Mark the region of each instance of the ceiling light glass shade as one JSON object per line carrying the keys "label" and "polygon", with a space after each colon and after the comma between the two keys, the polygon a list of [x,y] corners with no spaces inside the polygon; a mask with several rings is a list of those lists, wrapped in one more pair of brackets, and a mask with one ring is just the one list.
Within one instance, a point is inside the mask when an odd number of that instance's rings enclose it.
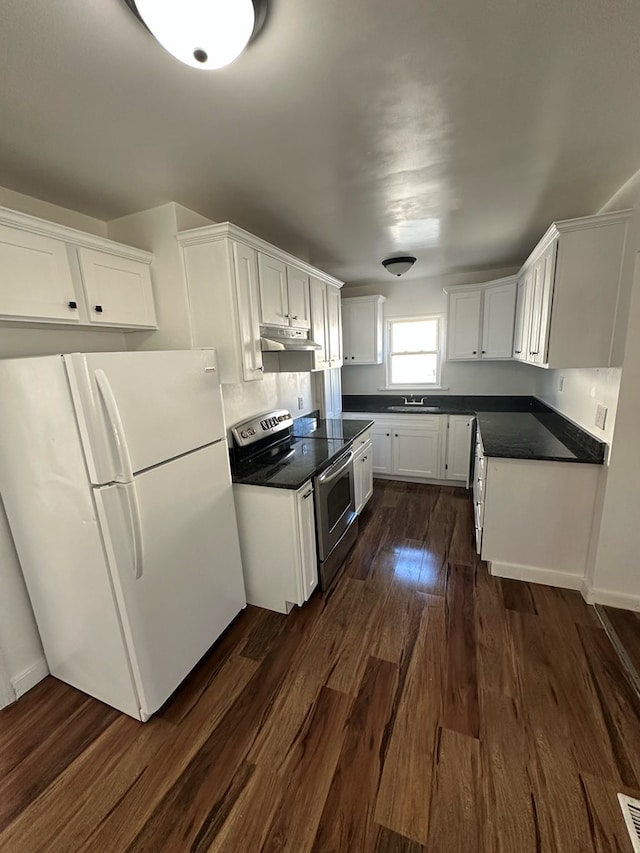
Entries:
{"label": "ceiling light glass shade", "polygon": [[387,269],[387,271],[396,276],[400,276],[407,272],[412,267],[416,260],[416,258],[411,256],[404,256],[402,257],[389,258],[382,261],[382,265]]}
{"label": "ceiling light glass shade", "polygon": [[223,67],[234,61],[246,46],[253,32],[255,21],[255,10],[252,0],[136,0],[135,5],[140,16],[148,28],[162,46],[177,59],[195,68],[211,70]]}

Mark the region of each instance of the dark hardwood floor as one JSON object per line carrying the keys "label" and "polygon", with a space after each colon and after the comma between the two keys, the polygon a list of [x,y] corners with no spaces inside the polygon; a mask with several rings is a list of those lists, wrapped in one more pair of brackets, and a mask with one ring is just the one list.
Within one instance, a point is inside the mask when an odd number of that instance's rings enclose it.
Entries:
{"label": "dark hardwood floor", "polygon": [[470,497],[463,490],[377,481],[374,496],[363,516],[360,537],[334,589],[286,617],[249,607],[151,722],[142,725],[50,678],[0,714],[0,851],[92,851],[161,851],[405,853],[599,853],[632,851],[615,796],[618,791],[640,796],[640,706],[600,625],[579,594],[493,578],[474,554]]}
{"label": "dark hardwood floor", "polygon": [[636,680],[640,681],[640,613],[606,606],[602,608],[611,627],[615,633],[617,640],[627,657],[629,664],[633,668]]}

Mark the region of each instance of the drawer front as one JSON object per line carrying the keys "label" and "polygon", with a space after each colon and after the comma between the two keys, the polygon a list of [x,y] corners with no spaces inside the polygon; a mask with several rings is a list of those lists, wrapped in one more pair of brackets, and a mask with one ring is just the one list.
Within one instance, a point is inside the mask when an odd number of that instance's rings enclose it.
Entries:
{"label": "drawer front", "polygon": [[371,441],[371,434],[370,429],[368,429],[354,439],[353,444],[353,449],[354,453],[357,453],[359,449]]}
{"label": "drawer front", "polygon": [[474,504],[474,510],[475,528],[483,528],[484,508],[484,502],[478,502]]}

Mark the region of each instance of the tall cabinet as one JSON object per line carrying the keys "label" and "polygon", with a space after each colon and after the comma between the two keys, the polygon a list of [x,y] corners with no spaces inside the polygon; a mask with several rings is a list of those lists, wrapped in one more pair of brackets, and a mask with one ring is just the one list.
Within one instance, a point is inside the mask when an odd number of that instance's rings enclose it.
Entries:
{"label": "tall cabinet", "polygon": [[262,380],[265,365],[261,348],[261,325],[310,330],[311,338],[321,345],[315,353],[286,353],[286,363],[280,358],[279,370],[325,370],[341,366],[340,293],[342,282],[228,222],[180,232],[177,237],[182,252],[189,302],[189,317],[193,347],[213,346],[217,349],[221,383],[237,383]]}

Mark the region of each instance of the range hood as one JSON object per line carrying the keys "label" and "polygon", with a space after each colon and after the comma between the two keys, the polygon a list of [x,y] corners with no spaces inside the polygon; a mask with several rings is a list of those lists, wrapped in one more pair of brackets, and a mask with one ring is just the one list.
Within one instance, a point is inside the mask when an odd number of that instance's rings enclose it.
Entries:
{"label": "range hood", "polygon": [[308,332],[304,330],[286,329],[278,327],[266,326],[260,326],[261,344],[261,348],[263,352],[272,352],[279,353],[288,351],[295,352],[313,352],[321,349],[321,345],[310,339]]}

